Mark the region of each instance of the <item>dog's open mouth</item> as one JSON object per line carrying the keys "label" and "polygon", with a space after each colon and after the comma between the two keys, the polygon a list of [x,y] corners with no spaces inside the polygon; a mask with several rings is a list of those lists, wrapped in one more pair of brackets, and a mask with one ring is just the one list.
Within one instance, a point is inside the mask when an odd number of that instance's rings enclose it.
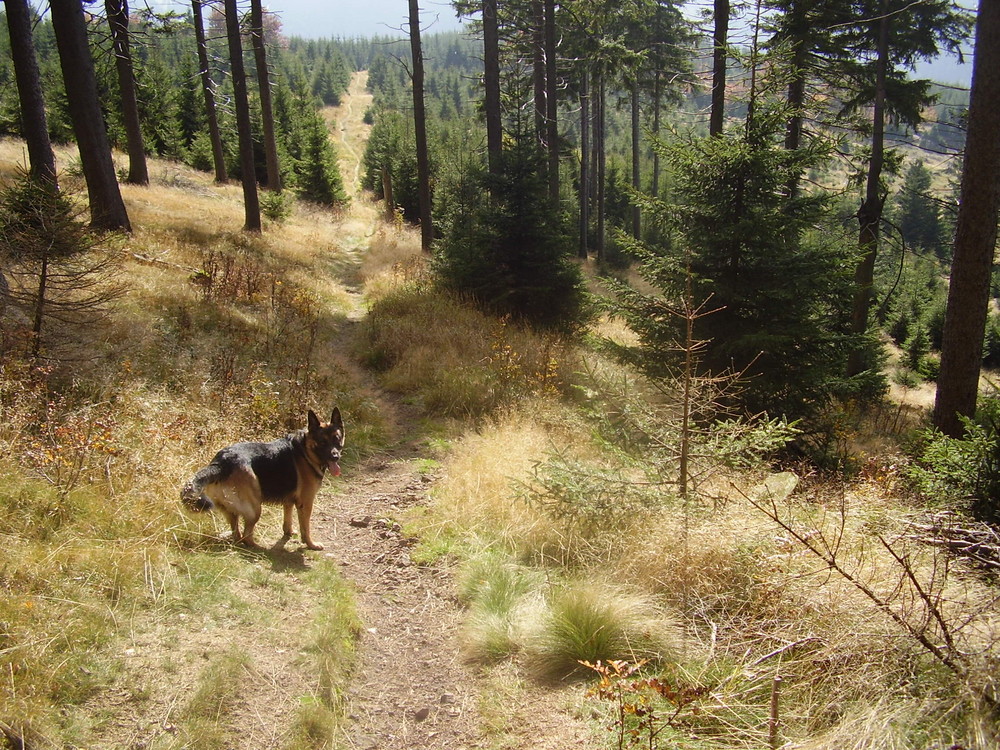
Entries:
{"label": "dog's open mouth", "polygon": [[332,476],[340,476],[341,472],[340,466],[338,461],[333,460],[328,462],[328,470]]}

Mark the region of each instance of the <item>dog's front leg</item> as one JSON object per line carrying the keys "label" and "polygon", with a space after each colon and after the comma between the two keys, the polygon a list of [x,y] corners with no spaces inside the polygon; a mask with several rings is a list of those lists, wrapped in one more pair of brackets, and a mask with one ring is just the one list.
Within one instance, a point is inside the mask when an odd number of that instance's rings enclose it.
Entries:
{"label": "dog's front leg", "polygon": [[322,550],[324,546],[314,542],[311,537],[310,523],[313,504],[313,499],[306,501],[301,501],[296,505],[301,538],[304,544],[311,550]]}

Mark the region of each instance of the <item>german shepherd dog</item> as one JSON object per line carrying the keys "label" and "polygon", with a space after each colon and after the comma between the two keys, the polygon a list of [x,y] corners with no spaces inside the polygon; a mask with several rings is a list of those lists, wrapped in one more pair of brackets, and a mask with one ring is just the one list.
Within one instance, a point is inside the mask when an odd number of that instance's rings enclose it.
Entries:
{"label": "german shepherd dog", "polygon": [[[217,506],[230,522],[233,542],[254,546],[253,530],[261,515],[262,503],[281,503],[284,507],[283,532],[285,541],[292,536],[292,509],[297,511],[301,539],[309,549],[320,550],[324,547],[311,539],[310,521],[315,496],[327,471],[334,476],[340,475],[339,462],[344,445],[345,431],[339,408],[334,408],[329,423],[324,426],[313,411],[309,410],[307,427],[268,443],[247,442],[231,445],[219,451],[208,466],[201,469],[181,490],[181,501],[193,511],[207,511]],[[244,519],[244,531],[239,531],[239,518]]]}

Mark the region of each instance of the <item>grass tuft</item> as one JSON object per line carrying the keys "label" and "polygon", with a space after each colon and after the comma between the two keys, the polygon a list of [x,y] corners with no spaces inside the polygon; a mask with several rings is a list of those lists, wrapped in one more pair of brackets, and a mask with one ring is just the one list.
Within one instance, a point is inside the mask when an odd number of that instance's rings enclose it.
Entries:
{"label": "grass tuft", "polygon": [[529,668],[537,677],[548,680],[590,676],[590,671],[580,663],[622,659],[632,661],[648,660],[657,661],[667,658],[673,649],[671,643],[678,631],[654,605],[650,598],[621,591],[593,580],[574,582],[554,592],[550,598],[548,608],[528,642]]}

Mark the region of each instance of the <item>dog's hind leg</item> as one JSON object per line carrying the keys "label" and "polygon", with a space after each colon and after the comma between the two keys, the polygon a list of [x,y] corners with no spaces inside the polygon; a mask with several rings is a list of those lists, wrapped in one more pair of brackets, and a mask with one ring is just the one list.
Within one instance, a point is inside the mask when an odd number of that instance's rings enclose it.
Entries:
{"label": "dog's hind leg", "polygon": [[238,543],[242,540],[242,536],[239,530],[239,516],[226,508],[221,508],[221,511],[229,523],[231,530],[231,541],[234,543]]}
{"label": "dog's hind leg", "polygon": [[244,517],[244,532],[240,542],[248,546],[255,547],[256,545],[253,536],[254,529],[257,522],[259,520],[260,514],[258,513],[256,517]]}

